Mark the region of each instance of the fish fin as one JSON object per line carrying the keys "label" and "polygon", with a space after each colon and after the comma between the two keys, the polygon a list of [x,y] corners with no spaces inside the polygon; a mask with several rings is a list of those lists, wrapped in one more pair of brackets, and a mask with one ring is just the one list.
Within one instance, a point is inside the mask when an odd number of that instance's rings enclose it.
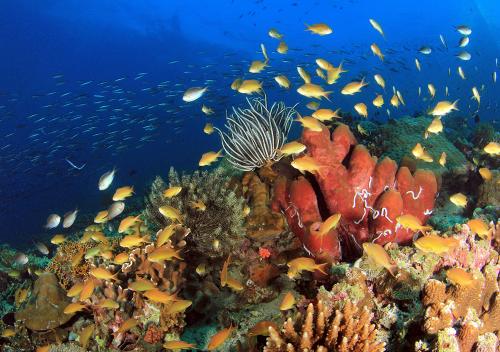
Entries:
{"label": "fish fin", "polygon": [[327,263],[322,263],[324,264],[317,264],[315,268],[315,270],[319,271],[325,275],[329,275],[328,274],[326,271],[327,267],[331,264]]}

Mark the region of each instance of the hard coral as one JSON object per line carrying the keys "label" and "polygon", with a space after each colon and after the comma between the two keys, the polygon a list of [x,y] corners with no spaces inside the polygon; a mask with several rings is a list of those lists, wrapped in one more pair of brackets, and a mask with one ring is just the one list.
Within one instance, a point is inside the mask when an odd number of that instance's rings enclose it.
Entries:
{"label": "hard coral", "polygon": [[371,323],[372,313],[365,306],[360,310],[348,300],[342,310],[337,310],[334,314],[322,301],[318,301],[316,309],[312,303],[308,305],[305,317],[294,322],[290,317],[285,323],[281,333],[272,327],[269,328],[269,335],[264,352],[273,352],[314,351],[320,352],[333,351],[345,352],[354,351],[376,352],[385,350],[385,344],[377,340],[377,330],[375,325]]}
{"label": "hard coral", "polygon": [[[289,225],[294,233],[300,238],[304,245],[312,254],[325,260],[334,261],[357,256],[364,241],[373,241],[382,245],[388,242],[409,243],[415,233],[398,225],[396,218],[403,214],[412,214],[424,224],[432,212],[437,191],[437,181],[432,171],[418,170],[412,175],[407,167],[398,168],[393,160],[385,158],[379,162],[368,151],[364,146],[356,144],[356,140],[347,125],[339,125],[331,134],[325,126],[321,132],[303,130],[302,141],[307,147],[307,152],[321,168],[315,175],[315,180],[310,181],[303,177],[290,181],[280,177],[276,180],[273,206],[274,210],[284,210]],[[336,213],[341,213],[339,226],[321,238],[310,234],[310,226]]]}
{"label": "hard coral", "polygon": [[30,329],[36,331],[53,329],[67,322],[73,316],[70,314],[65,314],[64,310],[70,300],[66,297],[65,291],[59,286],[56,276],[52,273],[42,273],[34,285],[34,289],[31,297],[24,308],[16,313],[16,320],[23,321],[25,326]]}
{"label": "hard coral", "polygon": [[[145,216],[148,223],[157,229],[165,227],[170,221],[159,213],[158,208],[164,205],[169,205],[179,210],[185,217],[184,225],[191,230],[191,234],[187,240],[192,251],[211,257],[225,257],[240,245],[245,233],[243,209],[244,199],[236,194],[235,190],[229,186],[230,180],[221,168],[211,171],[195,172],[190,175],[180,175],[172,168],[169,173],[169,186],[158,176],[153,183],[151,191],[146,200]],[[178,186],[182,187],[181,193],[172,198],[163,197],[163,191],[170,186]],[[204,211],[195,209],[191,206],[193,201],[202,201],[206,207]],[[215,240],[224,245],[219,247],[214,245]]]}
{"label": "hard coral", "polygon": [[275,212],[270,209],[269,188],[264,182],[262,182],[258,175],[252,172],[248,172],[243,176],[242,183],[245,195],[250,199],[251,211],[246,220],[246,232],[249,237],[255,240],[264,240],[275,237],[285,231],[286,227],[285,220],[281,213]]}
{"label": "hard coral", "polygon": [[82,259],[79,263],[74,266],[72,264],[72,258],[73,258],[80,253],[84,252],[98,245],[96,243],[91,241],[83,243],[81,242],[66,241],[59,246],[55,255],[52,259],[47,267],[47,270],[55,274],[59,282],[63,288],[68,289],[76,282],[85,280],[88,276],[88,273],[90,269],[90,263],[87,261]]}

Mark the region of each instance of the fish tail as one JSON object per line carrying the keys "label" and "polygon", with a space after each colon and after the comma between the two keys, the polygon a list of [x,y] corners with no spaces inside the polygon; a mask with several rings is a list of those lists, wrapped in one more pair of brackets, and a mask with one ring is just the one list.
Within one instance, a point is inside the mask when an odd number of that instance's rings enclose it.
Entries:
{"label": "fish tail", "polygon": [[324,263],[322,264],[318,264],[315,266],[315,270],[319,271],[324,274],[327,275],[329,274],[326,272],[327,266],[328,268],[329,263]]}
{"label": "fish tail", "polygon": [[329,95],[334,91],[325,91],[323,95],[322,96],[330,102],[332,101],[330,100]]}

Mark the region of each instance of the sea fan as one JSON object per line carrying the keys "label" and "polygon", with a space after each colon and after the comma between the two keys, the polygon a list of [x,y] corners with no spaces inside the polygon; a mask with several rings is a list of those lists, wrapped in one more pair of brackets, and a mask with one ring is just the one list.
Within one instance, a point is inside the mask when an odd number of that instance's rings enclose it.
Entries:
{"label": "sea fan", "polygon": [[238,169],[245,171],[250,171],[277,161],[283,156],[278,151],[286,141],[293,120],[293,116],[295,112],[295,106],[289,108],[282,102],[275,103],[269,108],[267,102],[267,96],[263,98],[247,99],[250,108],[233,108],[233,113],[226,118],[227,122],[225,126],[228,131],[222,131],[216,128],[220,135],[223,148],[229,162]]}

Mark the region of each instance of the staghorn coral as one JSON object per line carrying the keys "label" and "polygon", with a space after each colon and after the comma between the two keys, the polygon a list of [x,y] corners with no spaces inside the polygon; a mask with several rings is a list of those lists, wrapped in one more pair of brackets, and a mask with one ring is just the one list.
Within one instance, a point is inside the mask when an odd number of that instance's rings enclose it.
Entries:
{"label": "staghorn coral", "polygon": [[281,213],[275,212],[270,209],[269,188],[259,177],[256,173],[248,172],[243,175],[242,184],[245,195],[249,200],[251,211],[246,220],[246,232],[249,237],[255,240],[263,241],[274,237],[280,234],[286,230],[285,219]]}
{"label": "staghorn coral", "polygon": [[96,242],[89,241],[84,243],[80,242],[66,241],[59,246],[55,255],[52,259],[47,267],[47,271],[54,273],[62,287],[66,289],[70,288],[75,282],[85,280],[88,276],[88,272],[90,268],[90,262],[82,259],[77,265],[72,266],[71,261],[76,255],[82,252],[84,253],[90,249],[97,246]]}
{"label": "staghorn coral", "polygon": [[318,301],[316,308],[311,302],[307,308],[306,315],[295,322],[290,318],[284,323],[282,333],[270,326],[269,334],[264,351],[269,352],[315,351],[320,352],[333,351],[346,352],[353,351],[376,352],[385,350],[385,344],[377,340],[377,327],[371,323],[373,313],[365,306],[359,310],[357,306],[347,300],[342,310],[336,310],[334,314],[322,301]]}
{"label": "staghorn coral", "polygon": [[[211,171],[195,172],[189,175],[185,174],[181,176],[171,167],[169,174],[168,186],[160,177],[156,178],[146,199],[146,207],[145,212],[146,222],[156,229],[165,227],[171,222],[159,213],[158,208],[164,205],[169,205],[181,211],[185,215],[184,226],[191,230],[191,234],[187,239],[191,250],[212,257],[221,257],[226,256],[240,246],[245,234],[243,209],[244,199],[236,194],[235,189],[230,187],[230,178],[226,177],[222,168]],[[163,191],[170,186],[179,186],[183,188],[180,194],[170,199],[163,196]],[[190,203],[195,201],[202,201],[207,208],[203,211],[194,209]],[[218,241],[218,245],[213,242]]]}

